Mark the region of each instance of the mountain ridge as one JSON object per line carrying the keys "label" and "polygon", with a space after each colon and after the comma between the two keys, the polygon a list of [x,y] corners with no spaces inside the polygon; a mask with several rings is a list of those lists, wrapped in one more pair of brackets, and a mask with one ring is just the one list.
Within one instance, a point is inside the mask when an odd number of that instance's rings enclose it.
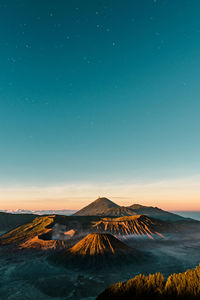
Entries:
{"label": "mountain ridge", "polygon": [[30,214],[39,215],[51,215],[55,214],[60,215],[70,215],[74,214],[77,210],[63,209],[56,210],[56,209],[37,210],[21,209],[14,209],[16,210],[8,209],[3,209],[5,210],[0,210],[0,213],[8,213],[14,215],[22,215],[22,214],[26,215]]}
{"label": "mountain ridge", "polygon": [[160,220],[173,221],[185,220],[186,218],[183,217],[173,213],[163,210],[157,207],[148,206],[144,206],[139,204],[134,204],[130,206],[121,206],[115,203],[107,198],[103,197],[104,198],[99,198],[92,202],[75,213],[74,216],[91,216],[112,217],[110,216],[117,217],[129,216],[138,215],[144,215],[160,219]]}

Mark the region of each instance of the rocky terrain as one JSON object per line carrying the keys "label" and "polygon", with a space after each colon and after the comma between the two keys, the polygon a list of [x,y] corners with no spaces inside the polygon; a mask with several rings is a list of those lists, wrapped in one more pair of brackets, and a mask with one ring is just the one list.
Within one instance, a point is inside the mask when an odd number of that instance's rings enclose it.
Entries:
{"label": "rocky terrain", "polygon": [[161,232],[167,231],[168,227],[169,229],[169,224],[166,223],[159,220],[149,218],[149,217],[141,215],[137,215],[128,217],[112,218],[103,218],[99,221],[94,224],[93,227],[98,232],[108,232],[117,235],[125,236],[124,235],[146,236],[152,239],[159,236],[160,237],[164,238],[164,236]]}

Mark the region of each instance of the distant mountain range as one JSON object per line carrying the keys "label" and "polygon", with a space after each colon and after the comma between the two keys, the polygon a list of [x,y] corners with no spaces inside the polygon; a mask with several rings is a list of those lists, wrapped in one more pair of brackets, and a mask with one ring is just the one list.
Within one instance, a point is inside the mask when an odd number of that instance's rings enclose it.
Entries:
{"label": "distant mountain range", "polygon": [[[185,218],[176,214],[154,207],[143,206],[139,204],[134,204],[128,207],[120,206],[106,198],[98,198],[87,206],[76,212],[72,215],[73,210],[61,210],[57,211],[53,210],[45,211],[40,210],[36,211],[16,210],[15,213],[0,212],[0,233],[2,234],[10,229],[8,233],[1,236],[0,244],[21,243],[36,237],[47,232],[58,235],[53,228],[60,224],[65,227],[65,232],[72,230],[77,233],[73,238],[79,238],[79,237],[89,233],[104,233],[113,234],[119,236],[135,235],[136,236],[145,236],[151,238],[158,237],[163,237],[163,233],[177,231],[184,229],[186,224],[192,226],[200,222]],[[46,221],[50,227],[46,228]],[[39,241],[33,240],[32,244]],[[59,230],[59,236],[62,235]],[[34,215],[30,213],[34,211]],[[49,232],[49,228],[53,229]],[[54,236],[50,239],[54,240]],[[43,215],[38,217],[38,214]]]}
{"label": "distant mountain range", "polygon": [[161,220],[172,221],[184,220],[184,217],[171,212],[166,211],[161,209],[157,207],[148,206],[144,206],[139,204],[134,204],[130,206],[126,207],[125,206],[121,206],[106,198],[102,197],[97,199],[88,205],[78,211],[74,210],[65,210],[67,209],[59,210],[27,210],[23,209],[9,210],[0,210],[0,212],[8,213],[13,214],[21,214],[44,215],[63,215],[67,216],[71,215],[78,216],[85,216],[118,217],[138,215],[144,215],[156,218]]}
{"label": "distant mountain range", "polygon": [[27,214],[44,215],[51,215],[55,214],[60,215],[71,215],[75,213],[77,211],[75,210],[64,210],[66,209],[60,210],[29,210],[21,209],[18,209],[14,210],[0,210],[0,212],[16,214]]}
{"label": "distant mountain range", "polygon": [[138,204],[134,204],[128,207],[122,206],[120,206],[110,200],[106,198],[99,198],[94,201],[85,207],[75,213],[74,216],[91,216],[120,217],[126,216],[141,215],[145,215],[149,217],[153,217],[161,220],[170,221],[175,221],[184,220],[185,218],[173,213],[168,212],[158,208],[157,207],[145,206]]}

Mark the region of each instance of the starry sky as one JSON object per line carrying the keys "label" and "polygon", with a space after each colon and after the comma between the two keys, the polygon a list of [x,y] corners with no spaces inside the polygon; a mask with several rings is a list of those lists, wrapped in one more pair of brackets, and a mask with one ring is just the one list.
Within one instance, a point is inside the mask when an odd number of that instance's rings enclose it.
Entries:
{"label": "starry sky", "polygon": [[121,204],[131,204],[135,202],[155,205],[170,209],[200,209],[200,84],[199,80],[200,60],[200,2],[196,0],[109,0],[67,0],[28,0],[0,1],[0,188],[0,208],[77,208],[100,195],[107,196]]}

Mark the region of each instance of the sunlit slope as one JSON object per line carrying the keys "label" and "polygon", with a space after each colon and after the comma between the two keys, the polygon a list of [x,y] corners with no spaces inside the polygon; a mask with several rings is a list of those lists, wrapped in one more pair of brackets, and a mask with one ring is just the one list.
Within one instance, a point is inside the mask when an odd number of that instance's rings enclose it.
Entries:
{"label": "sunlit slope", "polygon": [[142,252],[130,247],[112,235],[111,234],[91,233],[86,236],[79,241],[72,247],[68,249],[64,249],[58,252],[53,253],[49,258],[49,261],[53,263],[59,264],[66,267],[74,267],[81,270],[85,270],[92,271],[101,269],[108,270],[115,269],[116,267],[128,265],[131,263],[133,267],[140,262],[150,258]]}
{"label": "sunlit slope", "polygon": [[[16,246],[19,248],[32,248],[45,249],[49,248],[53,249],[57,247],[58,248],[65,245],[64,241],[68,240],[72,237],[74,242],[75,241],[79,240],[89,232],[92,232],[92,224],[96,222],[101,219],[98,217],[89,217],[85,216],[81,217],[73,216],[64,216],[53,215],[49,216],[43,216],[35,218],[33,221],[17,227],[11,230],[4,234],[0,238],[0,245],[9,245]],[[68,246],[72,243],[67,242]]]}
{"label": "sunlit slope", "polygon": [[107,234],[93,233],[94,234],[89,234],[75,245],[75,246],[70,249],[70,252],[75,255],[84,256],[91,256],[108,254],[124,254],[130,252],[131,249],[126,245],[122,242],[120,241],[112,235],[111,234]]}
{"label": "sunlit slope", "polygon": [[36,217],[33,221],[17,227],[11,230],[4,234],[0,238],[0,245],[11,244],[19,244],[25,242],[38,236],[43,235],[47,233],[50,235],[51,230],[57,231],[57,226],[63,227],[62,231],[66,231],[73,230],[76,232],[80,233],[90,230],[91,224],[101,219],[97,217],[92,217],[82,216],[84,217],[68,216],[52,215],[50,216],[46,216]]}
{"label": "sunlit slope", "polygon": [[103,218],[99,221],[94,224],[93,227],[95,229],[99,232],[104,232],[111,233],[117,235],[129,235],[148,236],[148,237],[153,239],[154,236],[159,236],[163,237],[162,233],[160,232],[164,232],[169,227],[166,223],[159,220],[149,218],[149,217],[141,215],[137,215],[135,216],[126,217],[114,218]]}
{"label": "sunlit slope", "polygon": [[175,233],[182,232],[185,234],[192,230],[199,230],[199,226],[200,222],[178,221],[179,222],[162,221],[155,218],[151,218],[143,215],[126,216],[117,218],[113,217],[85,216],[61,216],[53,215],[47,216],[36,217],[33,221],[17,227],[0,236],[0,245],[9,245],[11,244],[19,246],[20,245],[27,248],[31,247],[35,248],[40,247],[44,248],[50,246],[54,247],[55,243],[50,245],[50,240],[58,240],[62,241],[71,236],[66,232],[74,232],[73,236],[71,240],[78,241],[89,233],[109,233],[118,236],[142,236],[151,238],[162,237],[167,233]]}
{"label": "sunlit slope", "polygon": [[43,217],[39,217],[35,218],[32,222],[19,226],[3,235],[0,239],[0,245],[11,244],[18,244],[30,239],[41,234],[47,233],[54,223],[54,220],[55,216],[47,216]]}
{"label": "sunlit slope", "polygon": [[66,248],[67,246],[65,242],[66,241],[59,240],[47,239],[43,239],[40,235],[36,235],[36,236],[20,244],[19,247],[21,249],[29,249],[46,250],[54,250]]}

